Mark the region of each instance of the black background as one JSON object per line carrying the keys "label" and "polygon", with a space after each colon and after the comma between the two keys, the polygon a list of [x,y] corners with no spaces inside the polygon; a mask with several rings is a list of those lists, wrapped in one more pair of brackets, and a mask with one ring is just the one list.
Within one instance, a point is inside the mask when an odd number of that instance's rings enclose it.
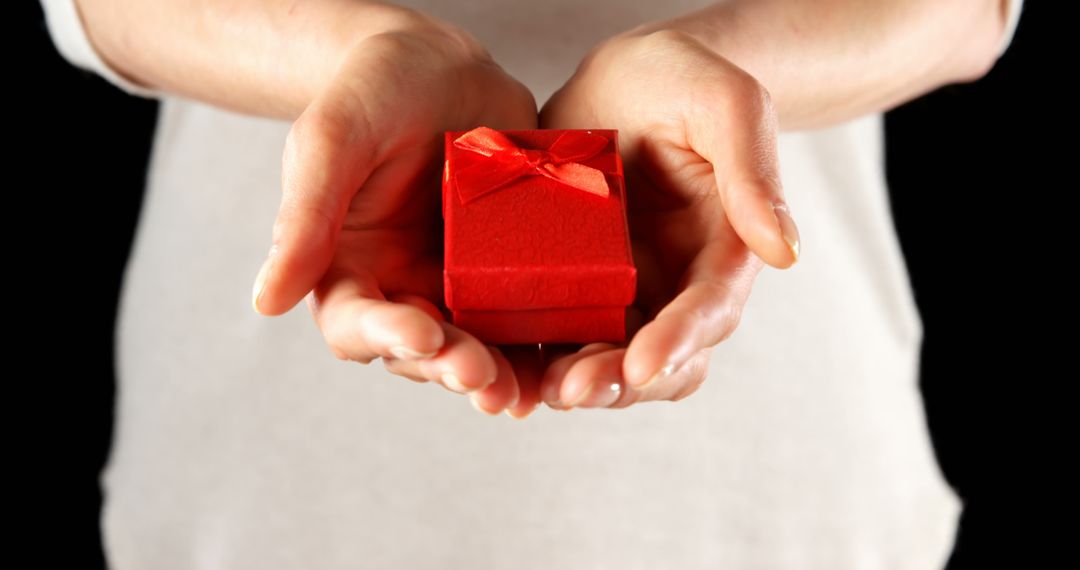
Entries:
{"label": "black background", "polygon": [[[1071,243],[1054,237],[1069,229],[1068,210],[1055,196],[1043,132],[1054,127],[1057,105],[1042,68],[1051,56],[1044,42],[1049,20],[1045,3],[1029,0],[1011,48],[988,76],[976,83],[946,87],[887,114],[887,167],[895,218],[925,326],[921,384],[936,452],[946,476],[966,502],[950,570],[976,568],[1005,555],[1017,522],[1008,516],[1014,489],[998,475],[1023,457],[1023,437],[1005,426],[1023,400],[1009,395],[1015,380],[1033,374],[1032,357],[1038,353],[1039,302],[1051,307],[1057,300],[1027,277],[1041,266],[1035,246],[1060,250],[1054,255],[1067,260]],[[14,169],[38,175],[8,191],[7,214],[26,212],[26,219],[44,231],[21,232],[12,244],[27,280],[13,297],[18,312],[26,314],[26,338],[16,343],[20,357],[39,363],[46,373],[31,377],[45,407],[35,410],[31,425],[42,427],[46,443],[29,456],[50,466],[38,473],[60,492],[45,511],[48,521],[40,529],[56,547],[39,553],[46,559],[61,556],[83,568],[103,567],[99,522],[101,497],[97,479],[109,452],[114,394],[113,331],[120,282],[140,204],[156,108],[155,102],[127,96],[95,76],[71,67],[55,52],[36,1],[23,16],[31,28],[29,57],[15,55],[30,81],[20,82],[19,105],[10,123],[19,127],[10,140],[17,141]]]}

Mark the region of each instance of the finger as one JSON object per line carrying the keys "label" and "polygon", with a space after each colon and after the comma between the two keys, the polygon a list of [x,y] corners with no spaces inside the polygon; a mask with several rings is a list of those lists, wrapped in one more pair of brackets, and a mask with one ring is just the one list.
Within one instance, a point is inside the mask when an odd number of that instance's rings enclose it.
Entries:
{"label": "finger", "polygon": [[[457,393],[471,394],[490,386],[501,372],[491,351],[476,339],[464,331],[448,323],[443,322],[445,336],[447,340],[443,348],[434,357],[415,359],[383,358],[386,369],[395,374],[420,382],[433,381]],[[464,384],[459,378],[469,379]]]}
{"label": "finger", "polygon": [[519,396],[518,385],[514,370],[510,362],[498,348],[489,345],[488,349],[497,365],[496,380],[484,388],[471,393],[469,397],[473,405],[477,410],[490,415],[498,415],[505,409],[516,404]]}
{"label": "finger", "polygon": [[391,373],[419,383],[426,383],[431,381],[424,376],[420,369],[418,361],[388,357],[382,357],[382,361],[386,370]]}
{"label": "finger", "polygon": [[415,307],[423,311],[437,321],[446,321],[445,316],[438,307],[424,296],[408,293],[398,293],[385,296],[388,300],[397,303],[407,304]]}
{"label": "finger", "polygon": [[624,382],[622,376],[622,362],[626,351],[625,347],[598,352],[578,359],[569,368],[560,386],[559,399],[569,407],[607,407],[612,405],[624,395]]}
{"label": "finger", "polygon": [[615,344],[599,342],[586,345],[575,353],[557,357],[551,360],[541,380],[540,391],[540,397],[551,409],[566,410],[571,409],[561,399],[560,395],[562,383],[568,371],[577,361],[590,355],[616,348]]}
{"label": "finger", "polygon": [[435,356],[418,360],[419,370],[424,377],[440,383],[450,390],[459,393],[468,393],[482,389],[496,380],[498,366],[488,348],[473,336],[450,323],[440,322],[445,339],[444,345]]}
{"label": "finger", "polygon": [[765,262],[777,268],[788,268],[798,260],[800,249],[799,234],[785,199],[780,178],[776,136],[777,120],[768,92],[751,76],[696,41],[688,44],[703,61],[705,71],[684,79],[695,84],[687,93],[693,94],[682,108],[687,140],[692,149],[712,164],[716,186],[728,218],[741,239]]}
{"label": "finger", "polygon": [[445,343],[445,335],[440,323],[424,310],[408,304],[391,302],[384,299],[373,276],[366,273],[331,272],[310,296],[312,313],[333,353],[339,358],[367,363],[378,357],[390,357],[404,359],[420,359],[434,356]]}
{"label": "finger", "polygon": [[627,388],[622,375],[622,367],[626,349],[620,349],[601,352],[578,360],[568,371],[562,386],[562,398],[575,408],[624,408],[636,403],[661,400],[678,401],[695,392],[705,380],[712,347],[699,351],[669,377],[639,390]]}
{"label": "finger", "polygon": [[501,349],[503,353],[510,362],[517,380],[519,395],[517,402],[506,409],[506,413],[516,419],[523,419],[532,413],[540,402],[540,384],[546,367],[541,352],[537,346],[506,346]]}
{"label": "finger", "polygon": [[709,361],[714,347],[708,347],[700,350],[669,376],[642,389],[628,389],[621,399],[610,406],[612,408],[622,408],[635,403],[664,400],[669,401],[679,401],[696,392],[704,382],[707,377]]}
{"label": "finger", "polygon": [[623,376],[630,387],[639,390],[658,380],[669,377],[698,351],[716,344],[730,336],[738,325],[742,310],[748,298],[753,280],[762,267],[762,260],[750,253],[742,242],[734,238],[709,241],[687,269],[687,283],[680,293],[631,339],[624,362]]}

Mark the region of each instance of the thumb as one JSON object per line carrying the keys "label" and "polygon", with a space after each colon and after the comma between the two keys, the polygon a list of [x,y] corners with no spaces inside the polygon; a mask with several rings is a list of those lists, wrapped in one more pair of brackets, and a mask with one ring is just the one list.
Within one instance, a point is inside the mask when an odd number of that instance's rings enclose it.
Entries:
{"label": "thumb", "polygon": [[776,139],[777,119],[767,91],[751,76],[723,58],[711,52],[705,56],[715,64],[708,66],[708,71],[697,76],[695,90],[704,94],[700,104],[691,104],[684,108],[684,121],[690,146],[713,165],[715,181],[727,218],[743,242],[766,263],[778,268],[788,268],[798,260],[800,249],[799,234],[784,197],[780,179]]}
{"label": "thumb", "polygon": [[370,141],[377,140],[370,132],[358,132],[358,125],[371,125],[368,121],[349,120],[342,112],[334,112],[333,107],[316,101],[294,124],[286,140],[282,162],[282,198],[274,225],[271,251],[255,279],[252,304],[256,312],[266,315],[278,315],[288,311],[307,295],[325,273],[333,259],[339,234],[351,199],[372,171],[375,159]]}

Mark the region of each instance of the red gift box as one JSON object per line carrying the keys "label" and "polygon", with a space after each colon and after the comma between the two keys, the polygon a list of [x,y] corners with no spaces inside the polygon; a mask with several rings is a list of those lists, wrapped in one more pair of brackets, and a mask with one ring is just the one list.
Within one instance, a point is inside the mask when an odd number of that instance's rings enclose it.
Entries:
{"label": "red gift box", "polygon": [[626,308],[635,297],[636,270],[633,264],[626,218],[624,177],[616,130],[540,130],[498,131],[483,127],[468,131],[445,132],[445,164],[442,195],[445,226],[444,275],[445,300],[455,324],[488,344],[619,342],[625,340]]}

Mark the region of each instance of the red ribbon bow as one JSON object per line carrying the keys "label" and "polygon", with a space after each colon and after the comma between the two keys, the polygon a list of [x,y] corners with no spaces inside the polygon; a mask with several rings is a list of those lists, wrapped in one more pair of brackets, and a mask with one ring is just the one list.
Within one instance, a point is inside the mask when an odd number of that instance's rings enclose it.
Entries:
{"label": "red ribbon bow", "polygon": [[477,153],[490,158],[462,169],[454,173],[461,203],[467,203],[481,196],[498,189],[523,176],[542,175],[577,189],[604,197],[609,196],[609,188],[604,173],[600,170],[579,163],[599,154],[610,142],[606,137],[585,131],[566,130],[548,149],[522,149],[501,132],[482,126],[467,132],[454,140],[453,144],[458,148]]}

